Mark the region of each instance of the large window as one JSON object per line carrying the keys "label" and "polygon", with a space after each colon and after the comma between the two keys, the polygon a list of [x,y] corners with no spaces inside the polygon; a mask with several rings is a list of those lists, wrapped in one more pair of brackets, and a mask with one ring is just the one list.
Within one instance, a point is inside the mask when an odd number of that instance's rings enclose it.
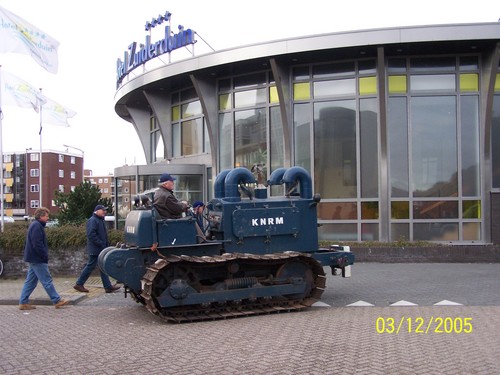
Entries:
{"label": "large window", "polygon": [[373,98],[360,100],[360,128],[359,132],[360,144],[360,174],[361,178],[360,183],[360,190],[361,198],[379,198],[379,168],[378,147],[379,143],[378,134],[378,121],[377,117],[378,111],[378,104],[377,100]]}
{"label": "large window", "polygon": [[457,105],[455,96],[426,96],[424,97],[416,97],[411,100],[411,125],[410,129],[411,133],[412,165],[411,169],[412,193],[414,197],[449,197],[458,195],[457,164]]}
{"label": "large window", "polygon": [[309,105],[303,103],[294,105],[294,137],[295,165],[300,166],[311,172],[311,131],[312,133],[311,125],[312,123],[310,114]]}
{"label": "large window", "polygon": [[221,113],[219,116],[219,132],[220,136],[219,157],[219,164],[220,170],[230,169],[234,166],[233,157],[233,139],[234,129],[232,120],[231,113]]}
{"label": "large window", "polygon": [[390,188],[390,240],[471,241],[481,241],[481,188],[479,155],[479,65],[477,57],[466,57],[402,59],[390,59],[388,65],[388,152]]}
{"label": "large window", "polygon": [[480,152],[479,147],[480,143],[479,130],[479,97],[475,95],[473,96],[465,96],[461,97],[460,113],[461,127],[461,156],[462,196],[478,197],[481,195],[480,184]]}
{"label": "large window", "polygon": [[314,172],[314,190],[323,197],[318,207],[318,215],[321,225],[319,232],[321,239],[345,241],[376,240],[380,239],[379,228],[380,213],[379,192],[379,136],[377,86],[374,60],[365,60],[316,65],[309,67],[297,67],[293,69],[294,156],[294,163]]}
{"label": "large window", "polygon": [[270,172],[279,167],[283,167],[284,159],[284,148],[283,127],[279,105],[279,100],[274,82],[269,72],[260,73],[220,80],[218,84],[219,92],[219,132],[220,136],[219,163],[220,170],[231,168],[237,166],[255,170],[263,171],[265,176],[255,173],[256,177],[260,176],[261,183],[265,183]]}
{"label": "large window", "polygon": [[[210,152],[208,134],[204,120],[201,103],[193,89],[188,89],[172,94],[172,101],[171,115],[172,123],[172,155],[175,157],[194,155]],[[162,140],[158,138],[158,143]]]}
{"label": "large window", "polygon": [[406,97],[389,98],[388,104],[387,129],[388,139],[389,159],[390,175],[389,190],[390,194],[393,198],[409,196],[409,181],[408,138],[408,124],[407,101]]}
{"label": "large window", "polygon": [[[492,148],[491,146],[492,154],[492,187],[495,189],[500,189],[500,88],[499,86],[499,90],[494,97],[493,103],[492,124]],[[500,81],[498,77],[496,81]]]}
{"label": "large window", "polygon": [[323,199],[336,198],[356,198],[357,190],[356,115],[356,102],[352,100],[337,101],[314,103],[314,129],[315,171],[315,190],[320,193]]}
{"label": "large window", "polygon": [[151,147],[150,152],[150,156],[151,162],[156,162],[156,161],[165,159],[165,151],[163,139],[155,116],[151,113],[150,120],[150,143]]}
{"label": "large window", "polygon": [[234,120],[235,138],[234,142],[235,152],[235,165],[244,167],[251,169],[254,164],[262,163],[266,165],[267,159],[267,119],[265,109],[257,109],[238,111],[234,112]]}
{"label": "large window", "polygon": [[276,106],[270,108],[270,150],[271,154],[270,157],[270,161],[271,171],[284,166],[284,148],[283,127],[281,115],[280,108]]}

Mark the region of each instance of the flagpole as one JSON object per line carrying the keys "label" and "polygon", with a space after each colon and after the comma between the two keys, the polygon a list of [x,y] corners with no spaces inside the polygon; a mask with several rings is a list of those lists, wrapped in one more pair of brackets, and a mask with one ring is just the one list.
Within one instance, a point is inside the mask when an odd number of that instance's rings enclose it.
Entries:
{"label": "flagpole", "polygon": [[[42,194],[42,156],[43,152],[42,145],[42,105],[40,102],[39,109],[40,126],[39,133],[40,146],[39,163],[39,207],[43,207],[42,200],[43,195]],[[40,88],[40,94],[42,97],[42,88]]]}
{"label": "flagpole", "polygon": [[4,198],[3,177],[3,134],[2,121],[3,117],[2,102],[2,93],[3,89],[1,64],[0,66],[0,159],[0,202],[1,220],[0,218],[1,225],[0,225],[2,234],[4,231]]}

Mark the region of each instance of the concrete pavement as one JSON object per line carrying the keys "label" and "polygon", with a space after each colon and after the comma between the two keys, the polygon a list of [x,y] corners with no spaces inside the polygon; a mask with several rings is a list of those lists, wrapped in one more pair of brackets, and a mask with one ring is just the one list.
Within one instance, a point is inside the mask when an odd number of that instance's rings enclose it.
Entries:
{"label": "concrete pavement", "polygon": [[[485,304],[463,305],[388,306],[385,301],[403,299],[408,290],[424,284],[429,279],[432,285],[436,284],[431,266],[421,273],[422,265],[388,268],[384,265],[371,264],[357,269],[350,284],[334,281],[333,296],[352,295],[356,298],[368,299],[366,294],[359,292],[373,290],[371,301],[386,304],[367,307],[347,306],[313,307],[306,311],[184,324],[168,324],[130,299],[124,299],[122,293],[105,294],[99,277],[92,277],[85,286],[91,291],[87,294],[76,292],[73,287],[76,277],[54,278],[56,288],[63,297],[71,300],[72,305],[59,310],[53,308],[40,284],[32,295],[37,310],[18,311],[18,300],[24,279],[11,280],[0,278],[0,374],[10,375],[55,374],[229,374],[254,375],[339,374],[500,374],[500,306],[490,296],[498,280],[487,276],[497,274],[497,267],[471,268],[476,277],[464,277],[466,269],[456,272],[455,266],[449,266],[455,279],[442,278],[438,290],[452,291],[459,280],[466,278],[468,284],[477,284],[482,291],[482,300]],[[413,297],[420,294],[441,296],[426,286]],[[414,284],[405,281],[405,275],[412,279],[411,272],[421,276]],[[478,293],[478,289],[467,290],[464,285],[458,285],[465,295]],[[389,276],[393,283],[378,284]],[[467,297],[463,302],[476,302]],[[441,276],[448,274],[440,268]]]}
{"label": "concrete pavement", "polygon": [[[372,307],[312,308],[306,311],[184,324],[167,324],[138,305],[119,307],[92,306],[79,304],[58,310],[43,305],[32,311],[20,311],[14,306],[0,306],[1,337],[0,344],[0,373],[5,375],[60,374],[156,374],[244,375],[347,374],[500,374],[499,330],[500,322],[500,307],[493,306],[479,307],[452,306],[412,307]],[[433,323],[426,333],[426,327],[432,318],[448,318],[458,323],[469,317],[472,326],[467,334],[460,325],[444,327]],[[396,323],[395,329],[388,329],[392,318]],[[418,327],[419,318],[424,322],[423,327]],[[401,329],[396,333],[399,322],[403,322]]]}

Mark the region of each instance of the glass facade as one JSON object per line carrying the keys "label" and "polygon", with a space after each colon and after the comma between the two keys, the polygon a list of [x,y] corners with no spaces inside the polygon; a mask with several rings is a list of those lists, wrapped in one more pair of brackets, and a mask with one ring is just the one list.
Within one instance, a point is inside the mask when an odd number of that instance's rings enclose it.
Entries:
{"label": "glass facade", "polygon": [[[314,180],[314,190],[322,196],[318,211],[321,238],[335,240],[376,241],[380,240],[481,241],[481,203],[479,104],[480,80],[478,56],[455,56],[443,58],[388,58],[385,73],[387,97],[385,132],[387,139],[381,143],[380,102],[375,60],[363,60],[292,67],[293,164],[310,170]],[[221,143],[219,154],[219,169],[242,166],[250,169],[258,163],[272,167],[268,174],[283,163],[283,131],[279,112],[272,99],[272,81],[264,73],[225,79],[219,87],[219,131]],[[380,170],[384,162],[388,172],[387,189],[382,197]],[[386,232],[381,232],[381,220],[387,221]],[[381,144],[387,145],[387,150],[380,150]],[[386,159],[379,158],[382,152],[387,155]],[[384,220],[381,210],[387,211]]]}
{"label": "glass facade", "polygon": [[[179,198],[191,200],[212,198],[212,172],[239,167],[264,171],[258,183],[264,183],[275,169],[294,165],[303,167],[311,173],[314,193],[322,195],[318,210],[320,239],[338,241],[431,241],[461,243],[482,243],[490,241],[490,193],[500,193],[500,68],[490,77],[486,68],[495,54],[495,47],[454,51],[451,43],[447,51],[432,50],[430,41],[424,52],[404,55],[403,48],[385,46],[367,53],[348,52],[349,57],[308,53],[300,58],[276,59],[275,64],[246,62],[232,63],[201,76],[202,90],[196,83],[196,70],[190,77],[187,86],[168,92],[165,104],[170,112],[170,121],[157,121],[152,115],[150,124],[152,163],[171,159],[174,166],[186,163],[185,158],[210,154],[211,159],[192,158],[194,164],[203,159],[206,176],[179,173],[176,191]],[[157,176],[150,175],[151,181],[141,181],[139,185],[146,190],[156,186]],[[268,193],[279,192],[273,187]]]}

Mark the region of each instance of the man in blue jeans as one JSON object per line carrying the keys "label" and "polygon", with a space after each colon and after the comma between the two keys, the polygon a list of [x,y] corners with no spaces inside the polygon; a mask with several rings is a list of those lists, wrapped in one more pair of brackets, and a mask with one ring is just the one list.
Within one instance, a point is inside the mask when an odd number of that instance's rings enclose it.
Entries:
{"label": "man in blue jeans", "polygon": [[[108,247],[108,237],[104,219],[108,208],[101,205],[97,205],[92,216],[88,219],[86,227],[87,241],[87,250],[89,254],[89,258],[87,263],[76,283],[73,288],[79,292],[88,293],[89,291],[84,285],[97,265],[98,257],[101,251],[107,247]],[[112,293],[120,289],[120,286],[111,284],[109,277],[101,271],[100,272],[101,279],[106,293]]]}
{"label": "man in blue jeans", "polygon": [[35,210],[34,217],[35,219],[30,225],[27,232],[24,253],[24,261],[29,263],[29,269],[22,290],[19,303],[19,310],[32,310],[37,307],[29,303],[29,297],[40,281],[54,306],[58,309],[68,304],[70,301],[62,299],[54,287],[53,282],[48,266],[48,245],[45,231],[45,227],[49,217],[49,210],[44,207],[40,207]]}

